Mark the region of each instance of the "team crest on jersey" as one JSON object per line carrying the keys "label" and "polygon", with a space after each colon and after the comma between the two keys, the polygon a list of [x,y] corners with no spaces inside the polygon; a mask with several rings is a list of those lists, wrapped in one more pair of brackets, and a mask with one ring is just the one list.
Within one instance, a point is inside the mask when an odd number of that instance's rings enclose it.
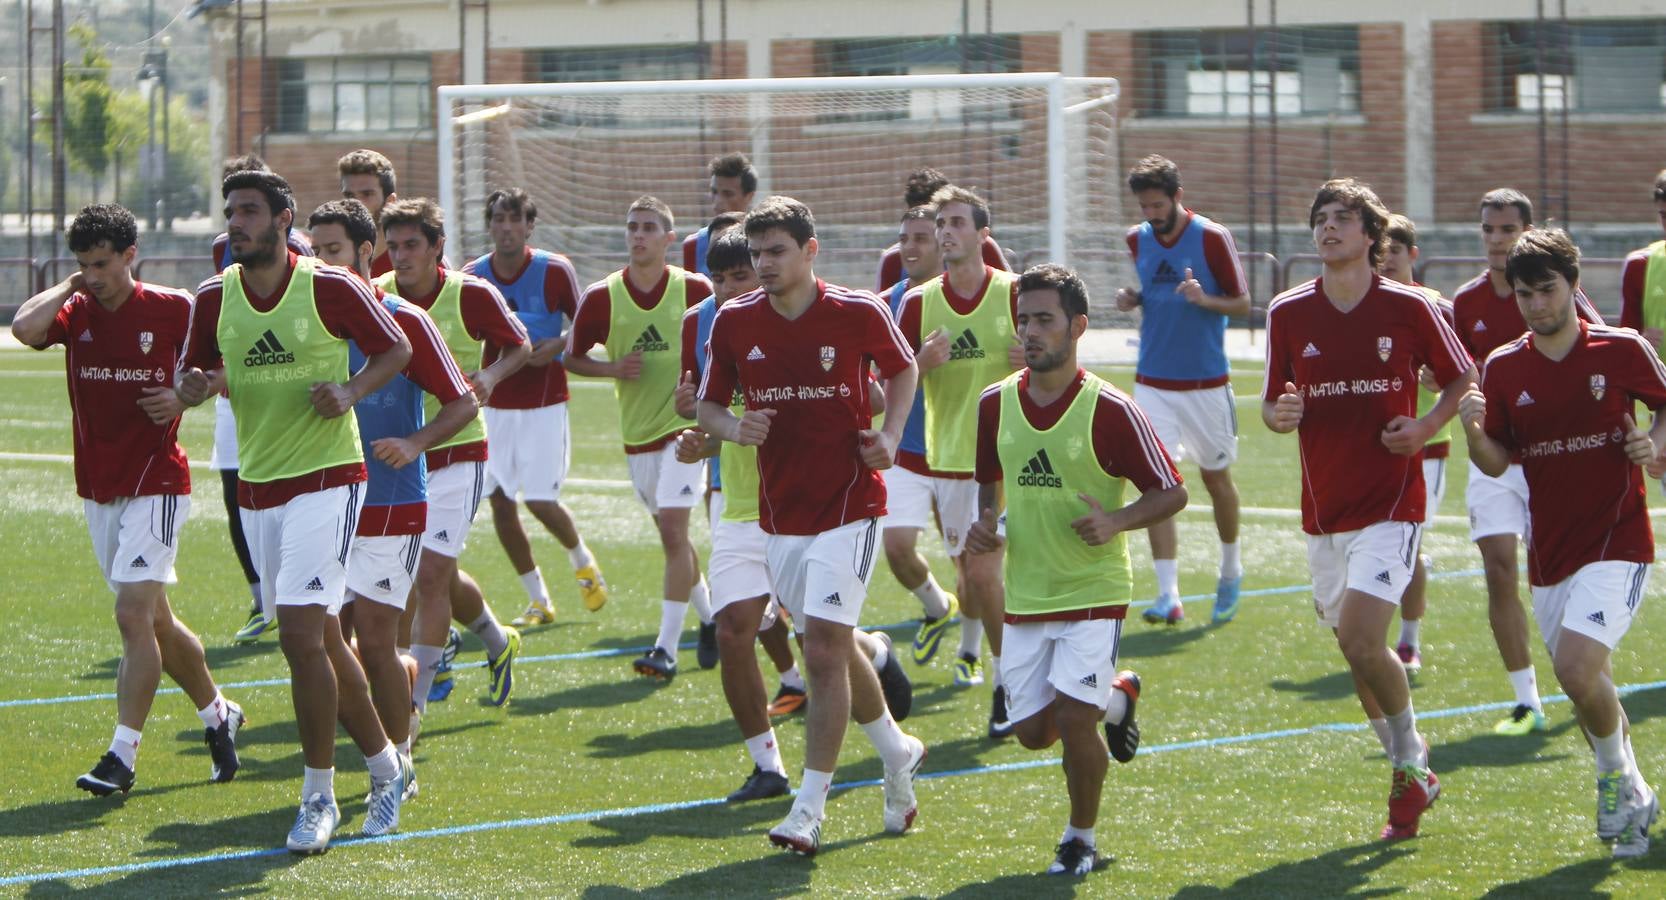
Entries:
{"label": "team crest on jersey", "polygon": [[309,322],[304,318],[297,318],[294,322],[294,329],[297,340],[302,341],[306,341],[309,328]]}
{"label": "team crest on jersey", "polygon": [[153,332],[147,331],[141,331],[138,335],[138,344],[143,354],[148,354],[154,346],[154,337]]}
{"label": "team crest on jersey", "polygon": [[1387,336],[1382,336],[1377,339],[1377,354],[1382,362],[1386,363],[1389,359],[1392,352],[1392,338]]}
{"label": "team crest on jersey", "polygon": [[1590,375],[1589,385],[1591,393],[1594,399],[1598,401],[1602,400],[1606,392],[1606,382],[1605,375],[1599,373]]}
{"label": "team crest on jersey", "polygon": [[835,358],[835,350],[834,346],[824,345],[820,347],[820,364],[824,371],[830,371],[834,364]]}
{"label": "team crest on jersey", "polygon": [[1082,455],[1085,449],[1086,442],[1082,436],[1078,434],[1073,436],[1068,440],[1066,448],[1068,456],[1072,459],[1079,459]]}

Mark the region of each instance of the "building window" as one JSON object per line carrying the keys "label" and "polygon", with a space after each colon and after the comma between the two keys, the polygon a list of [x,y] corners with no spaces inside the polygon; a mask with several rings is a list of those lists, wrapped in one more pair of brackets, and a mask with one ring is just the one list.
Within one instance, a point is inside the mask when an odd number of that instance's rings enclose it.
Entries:
{"label": "building window", "polygon": [[415,57],[380,57],[285,59],[277,61],[278,101],[277,131],[293,133],[317,133],[415,130],[433,127],[430,60],[425,56]]}
{"label": "building window", "polygon": [[[545,49],[537,55],[537,78],[542,83],[682,80],[705,78],[709,74],[705,49],[695,44],[654,45]],[[628,121],[632,127],[655,128],[686,124],[686,116],[656,115],[652,106],[666,103],[664,97],[643,98],[627,96],[587,97],[568,106],[547,110],[540,117],[545,126],[593,127],[616,127]]]}
{"label": "building window", "polygon": [[[933,38],[822,40],[815,45],[815,73],[820,76],[845,77],[979,73],[1008,73],[1021,71],[1022,56],[1019,35],[951,35]],[[888,121],[947,122],[1008,120],[1016,115],[1010,104],[997,102],[993,107],[979,101],[959,89],[874,93],[864,101],[864,108],[822,117],[826,122]]]}
{"label": "building window", "polygon": [[1485,94],[1487,108],[1499,112],[1537,112],[1542,102],[1545,109],[1627,113],[1654,112],[1666,108],[1666,19],[1635,20],[1514,22],[1490,24],[1486,44],[1488,72]]}
{"label": "building window", "polygon": [[1359,62],[1358,31],[1356,26],[1315,26],[1257,30],[1252,37],[1248,29],[1227,29],[1147,32],[1138,36],[1137,46],[1143,58],[1148,87],[1134,101],[1142,115],[1166,117],[1233,117],[1250,115],[1309,116],[1359,112]]}

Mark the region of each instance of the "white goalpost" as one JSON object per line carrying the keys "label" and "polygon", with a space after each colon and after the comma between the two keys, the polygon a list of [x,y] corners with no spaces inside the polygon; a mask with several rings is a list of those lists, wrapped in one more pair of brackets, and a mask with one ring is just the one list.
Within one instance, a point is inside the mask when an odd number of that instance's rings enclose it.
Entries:
{"label": "white goalpost", "polygon": [[758,197],[784,193],[806,202],[815,214],[822,251],[816,268],[828,281],[873,288],[878,254],[895,239],[907,174],[927,165],[988,198],[994,233],[1015,268],[1047,260],[1082,270],[1097,303],[1107,305],[1127,264],[1121,238],[1121,171],[1116,155],[1117,81],[1107,78],[1072,78],[1053,73],[1025,73],[441,86],[437,103],[439,199],[448,212],[451,254],[465,259],[488,250],[483,203],[492,190],[519,186],[530,193],[539,211],[534,243],[570,255],[582,279],[597,278],[624,263],[623,219],[627,205],[640,194],[654,194],[672,206],[680,236],[690,233],[709,219],[706,164],[716,154],[746,152],[760,174]]}

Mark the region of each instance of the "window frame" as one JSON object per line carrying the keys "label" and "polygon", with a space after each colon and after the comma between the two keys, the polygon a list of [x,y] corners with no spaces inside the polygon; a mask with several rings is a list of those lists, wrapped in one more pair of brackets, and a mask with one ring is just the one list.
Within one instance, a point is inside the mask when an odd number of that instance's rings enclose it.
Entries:
{"label": "window frame", "polygon": [[[308,135],[325,134],[406,133],[430,130],[433,126],[433,67],[431,57],[425,54],[390,54],[346,59],[332,57],[290,57],[277,60],[275,76],[277,101],[272,130],[274,134]],[[358,123],[344,122],[342,91],[360,91],[363,120]],[[415,90],[417,106],[414,118],[401,121],[395,119],[393,98]],[[386,91],[389,99],[383,106],[388,112],[380,122],[372,121],[370,96],[378,89]],[[342,77],[343,64],[354,67],[385,66],[385,77],[357,76]],[[323,112],[315,108],[315,94],[321,96],[326,89],[330,100],[329,127],[315,127],[315,121]],[[421,77],[400,72],[401,64],[419,63],[424,71]]]}
{"label": "window frame", "polygon": [[[1276,114],[1280,119],[1320,119],[1335,116],[1355,117],[1361,114],[1359,25],[1343,24],[1255,29],[1255,45],[1251,47],[1249,28],[1161,29],[1138,32],[1135,38],[1139,69],[1148,86],[1136,105],[1140,116],[1168,120],[1237,120]],[[1335,107],[1306,109],[1310,93],[1302,84],[1304,60],[1336,59]],[[1176,103],[1170,99],[1174,63],[1185,63],[1186,96]],[[1207,81],[1219,82],[1219,92],[1200,92],[1192,86]],[[1270,80],[1277,88],[1270,105],[1262,87]],[[1275,58],[1279,68],[1269,69]],[[1251,70],[1252,48],[1255,68]]]}

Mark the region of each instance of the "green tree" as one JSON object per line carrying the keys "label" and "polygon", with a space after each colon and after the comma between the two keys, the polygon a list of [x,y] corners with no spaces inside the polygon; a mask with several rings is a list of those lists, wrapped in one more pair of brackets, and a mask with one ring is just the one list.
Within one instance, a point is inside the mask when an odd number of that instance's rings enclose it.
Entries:
{"label": "green tree", "polygon": [[102,195],[102,181],[110,165],[110,109],[115,94],[110,82],[111,63],[100,45],[96,31],[86,22],[77,22],[67,32],[82,48],[80,63],[65,73],[65,149],[71,164],[91,178],[95,195]]}

